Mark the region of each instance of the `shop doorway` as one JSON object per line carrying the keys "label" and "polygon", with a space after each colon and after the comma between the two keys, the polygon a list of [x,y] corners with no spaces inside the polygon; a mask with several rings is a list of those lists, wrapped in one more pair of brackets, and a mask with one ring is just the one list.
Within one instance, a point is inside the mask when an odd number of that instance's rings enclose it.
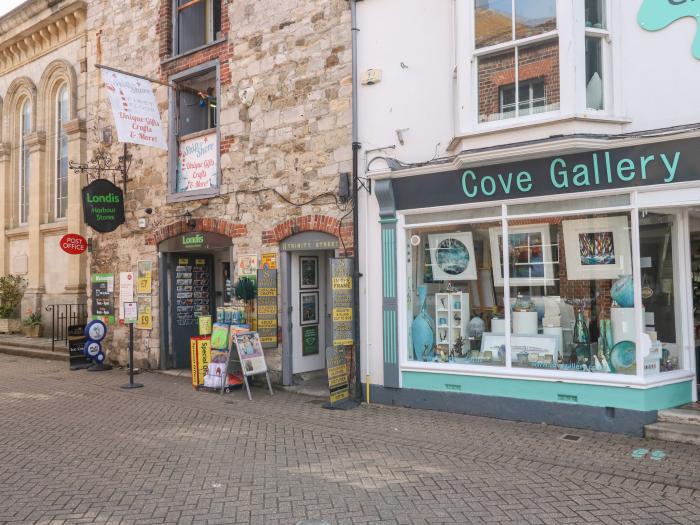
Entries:
{"label": "shop doorway", "polygon": [[330,268],[330,261],[340,245],[336,237],[327,233],[311,231],[293,235],[280,243],[280,269],[282,285],[282,328],[283,357],[282,362],[283,384],[288,386],[310,381],[315,382],[327,389],[325,350],[332,340]]}
{"label": "shop doorway", "polygon": [[230,238],[214,233],[186,233],[159,243],[161,284],[160,288],[161,334],[161,368],[170,369],[190,369],[190,338],[199,335],[198,317],[202,315],[215,316],[216,308],[231,300],[230,295],[231,256],[232,242]]}

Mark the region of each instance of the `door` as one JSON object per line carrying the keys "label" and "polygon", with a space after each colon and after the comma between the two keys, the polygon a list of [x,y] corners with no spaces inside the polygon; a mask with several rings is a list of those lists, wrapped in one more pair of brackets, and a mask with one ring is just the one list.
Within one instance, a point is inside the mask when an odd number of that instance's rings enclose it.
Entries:
{"label": "door", "polygon": [[172,367],[180,369],[185,368],[190,368],[190,337],[198,336],[198,324],[197,317],[201,315],[211,315],[213,310],[213,263],[211,255],[201,254],[185,254],[175,253],[170,256],[169,272],[171,277],[170,319],[172,339],[171,346]]}
{"label": "door", "polygon": [[324,252],[295,252],[292,256],[290,281],[291,285],[292,323],[292,370],[294,374],[325,369],[325,351],[327,308],[327,265]]}

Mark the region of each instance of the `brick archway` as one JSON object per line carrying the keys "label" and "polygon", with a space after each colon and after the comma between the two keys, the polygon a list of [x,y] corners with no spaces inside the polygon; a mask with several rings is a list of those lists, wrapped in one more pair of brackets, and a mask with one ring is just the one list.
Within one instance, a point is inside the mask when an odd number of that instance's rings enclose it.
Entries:
{"label": "brick archway", "polygon": [[264,231],[262,235],[262,240],[263,244],[277,244],[283,240],[295,234],[310,231],[324,232],[339,238],[345,247],[345,252],[352,253],[354,245],[353,240],[352,221],[343,221],[342,227],[338,218],[322,215],[305,215],[299,217],[291,218],[281,223],[277,224],[274,228]]}
{"label": "brick archway", "polygon": [[172,237],[186,233],[197,232],[206,232],[217,233],[232,238],[237,238],[247,235],[247,228],[245,224],[235,223],[222,219],[208,218],[199,218],[194,220],[194,227],[188,226],[186,221],[178,221],[154,230],[149,236],[146,241],[146,245],[156,245],[162,241]]}

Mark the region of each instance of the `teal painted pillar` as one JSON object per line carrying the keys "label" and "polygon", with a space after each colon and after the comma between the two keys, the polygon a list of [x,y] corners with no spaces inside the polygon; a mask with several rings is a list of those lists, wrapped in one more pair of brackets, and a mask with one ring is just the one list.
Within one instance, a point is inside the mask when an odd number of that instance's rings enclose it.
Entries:
{"label": "teal painted pillar", "polygon": [[391,180],[380,180],[375,183],[375,191],[380,207],[381,243],[382,267],[382,320],[383,338],[384,388],[399,388],[398,329],[397,278],[397,254],[396,233],[397,221]]}

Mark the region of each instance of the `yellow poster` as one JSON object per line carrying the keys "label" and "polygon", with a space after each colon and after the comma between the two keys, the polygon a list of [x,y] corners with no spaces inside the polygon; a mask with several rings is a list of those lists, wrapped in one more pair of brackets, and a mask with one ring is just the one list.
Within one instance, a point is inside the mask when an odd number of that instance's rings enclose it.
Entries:
{"label": "yellow poster", "polygon": [[139,295],[137,298],[137,319],[136,328],[138,329],[151,330],[153,327],[151,311],[152,304],[152,300],[151,296],[143,296]]}
{"label": "yellow poster", "polygon": [[192,383],[193,387],[197,387],[199,383],[198,382],[198,375],[197,352],[197,338],[193,336],[190,340],[190,351],[191,363],[192,379]]}
{"label": "yellow poster", "polygon": [[151,294],[152,288],[151,290],[152,270],[152,261],[138,261],[137,266],[137,294]]}
{"label": "yellow poster", "polygon": [[333,308],[333,321],[337,322],[341,321],[352,321],[352,312],[353,314],[352,308]]}
{"label": "yellow poster", "polygon": [[199,337],[197,340],[197,354],[198,384],[203,384],[205,375],[207,374],[209,364],[211,360],[211,339],[208,337]]}
{"label": "yellow poster", "polygon": [[261,269],[273,270],[277,270],[277,253],[266,253],[261,255],[261,259],[260,264]]}

